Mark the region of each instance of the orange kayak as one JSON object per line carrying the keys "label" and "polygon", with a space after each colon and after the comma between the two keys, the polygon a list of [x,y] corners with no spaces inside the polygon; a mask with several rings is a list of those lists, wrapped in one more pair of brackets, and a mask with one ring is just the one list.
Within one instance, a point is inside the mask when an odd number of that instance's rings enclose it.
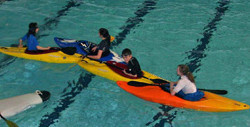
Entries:
{"label": "orange kayak", "polygon": [[129,82],[123,81],[117,81],[118,86],[120,87],[129,93],[130,93],[144,100],[170,106],[181,108],[185,108],[192,109],[200,111],[213,112],[229,112],[233,111],[246,110],[250,108],[249,105],[224,97],[209,92],[203,91],[205,95],[200,101],[188,101],[176,96],[172,96],[169,92],[164,91],[161,87],[157,86],[153,86],[153,84],[146,86],[133,86],[129,85]]}

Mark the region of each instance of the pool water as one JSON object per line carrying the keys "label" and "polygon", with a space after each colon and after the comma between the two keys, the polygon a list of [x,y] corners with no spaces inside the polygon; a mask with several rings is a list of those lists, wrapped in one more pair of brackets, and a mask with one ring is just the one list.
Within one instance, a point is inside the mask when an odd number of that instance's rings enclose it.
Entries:
{"label": "pool water", "polygon": [[[51,1],[35,0],[0,0],[0,46],[9,46],[18,44],[18,39],[26,33],[30,22],[38,22],[40,30],[38,35],[40,46],[56,46],[52,38],[57,37],[88,40],[99,44],[98,29],[102,27],[107,28],[112,36],[116,36],[116,41],[112,45],[112,49],[119,54],[125,48],[130,48],[135,56],[139,61],[142,69],[171,81],[177,81],[176,69],[178,64],[187,64],[195,75],[197,88],[216,89],[228,90],[226,97],[250,104],[250,97],[249,93],[250,87],[250,42],[250,29],[250,12],[249,8],[250,4],[247,0],[232,1],[228,0],[209,0],[205,1],[191,0],[182,1],[178,0],[103,0],[57,0]],[[21,127],[101,127],[142,127],[146,126],[165,127],[171,126],[175,127],[200,126],[209,127],[213,126],[220,127],[245,127],[250,126],[250,110],[222,113],[214,113],[202,112],[186,109],[174,108],[142,100],[126,92],[117,86],[115,82],[92,74],[73,64],[53,64],[12,57],[0,54],[0,99],[33,92],[37,90],[47,90],[52,94],[50,100],[42,104],[37,105],[8,119],[16,123]],[[0,126],[6,126],[4,121],[0,121]]]}

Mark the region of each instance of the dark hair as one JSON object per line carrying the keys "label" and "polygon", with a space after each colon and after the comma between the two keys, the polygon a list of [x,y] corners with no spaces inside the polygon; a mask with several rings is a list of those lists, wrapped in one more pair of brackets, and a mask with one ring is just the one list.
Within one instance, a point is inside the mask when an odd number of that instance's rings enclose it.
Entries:
{"label": "dark hair", "polygon": [[189,67],[187,65],[181,64],[182,65],[178,65],[179,69],[180,72],[184,75],[186,75],[191,82],[195,83],[195,82],[194,78],[192,74],[189,70]]}
{"label": "dark hair", "polygon": [[104,28],[100,28],[99,31],[100,35],[101,35],[106,39],[104,40],[108,40],[110,46],[110,38],[109,31],[108,30]]}
{"label": "dark hair", "polygon": [[29,25],[28,38],[31,34],[35,36],[36,34],[36,29],[38,28],[38,24],[35,22],[33,22],[29,24]]}
{"label": "dark hair", "polygon": [[122,56],[125,56],[132,55],[132,53],[130,49],[126,48],[122,51]]}

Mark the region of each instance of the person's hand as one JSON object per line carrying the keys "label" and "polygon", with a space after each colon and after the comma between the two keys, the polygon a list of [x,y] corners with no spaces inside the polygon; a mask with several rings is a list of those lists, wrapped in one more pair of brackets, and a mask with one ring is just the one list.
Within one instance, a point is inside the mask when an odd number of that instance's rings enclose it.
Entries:
{"label": "person's hand", "polygon": [[96,46],[92,48],[92,51],[95,52],[97,48],[97,46]]}
{"label": "person's hand", "polygon": [[126,74],[126,70],[123,70],[123,73]]}
{"label": "person's hand", "polygon": [[83,59],[88,55],[81,55],[81,57],[80,55],[81,59]]}

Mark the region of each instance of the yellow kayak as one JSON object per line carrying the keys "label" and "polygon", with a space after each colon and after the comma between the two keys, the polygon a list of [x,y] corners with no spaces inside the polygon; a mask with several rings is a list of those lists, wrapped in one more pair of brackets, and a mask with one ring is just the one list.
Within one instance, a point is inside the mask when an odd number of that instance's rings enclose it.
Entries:
{"label": "yellow kayak", "polygon": [[78,63],[81,67],[90,72],[94,74],[108,79],[117,82],[118,85],[126,91],[132,94],[145,100],[162,104],[176,107],[193,109],[201,111],[214,112],[225,112],[243,110],[249,109],[249,105],[224,97],[208,92],[204,91],[205,95],[205,98],[204,98],[199,101],[193,102],[185,100],[176,96],[171,96],[168,92],[164,91],[158,86],[142,86],[138,87],[132,86],[127,85],[127,82],[133,81],[145,83],[150,84],[154,84],[157,79],[160,80],[168,81],[161,78],[148,72],[144,71],[143,72],[143,76],[145,77],[138,78],[134,78],[126,76],[121,70],[126,69],[126,65],[121,63],[118,63],[113,61],[101,62],[87,58],[84,58],[83,61],[82,61]]}
{"label": "yellow kayak", "polygon": [[[96,75],[106,78],[110,80],[117,81],[136,81],[148,83],[155,83],[150,80],[151,79],[163,79],[159,77],[145,71],[143,71],[143,73],[144,77],[138,78],[134,78],[127,76],[124,75],[121,68],[124,68],[124,70],[126,66],[124,64],[115,62],[113,61],[101,62],[89,59],[90,58],[84,58],[83,61],[82,61],[78,63],[79,65],[80,66],[86,70]],[[143,78],[146,77],[148,78]]]}
{"label": "yellow kayak", "polygon": [[68,55],[57,49],[46,50],[44,51],[34,53],[26,51],[26,46],[25,48],[11,47],[0,47],[0,52],[8,55],[22,58],[27,59],[35,60],[40,61],[51,63],[76,63],[80,61],[80,54]]}

